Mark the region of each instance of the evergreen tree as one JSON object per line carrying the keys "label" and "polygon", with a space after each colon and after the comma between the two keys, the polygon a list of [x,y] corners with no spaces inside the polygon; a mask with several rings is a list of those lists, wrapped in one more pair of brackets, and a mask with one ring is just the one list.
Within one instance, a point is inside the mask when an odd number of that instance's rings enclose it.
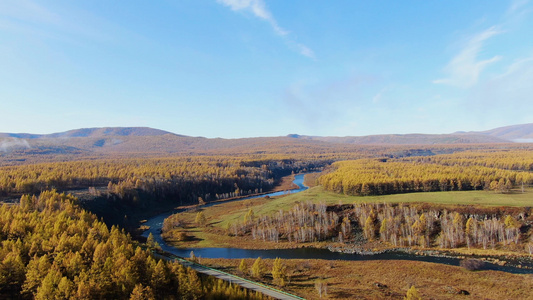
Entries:
{"label": "evergreen tree", "polygon": [[422,300],[422,298],[420,295],[418,291],[414,285],[413,284],[407,292],[405,297],[403,298],[406,300]]}
{"label": "evergreen tree", "polygon": [[248,270],[248,267],[245,260],[243,259],[242,259],[239,265],[239,269],[242,274],[246,274]]}
{"label": "evergreen tree", "polygon": [[152,290],[149,286],[145,287],[144,288],[142,284],[137,284],[134,289],[132,293],[131,292],[130,300],[154,300],[156,299]]}
{"label": "evergreen tree", "polygon": [[273,265],[272,271],[272,275],[274,283],[275,284],[279,286],[285,286],[285,285],[287,281],[286,266],[285,266],[280,258],[276,258]]}
{"label": "evergreen tree", "polygon": [[263,277],[266,272],[266,267],[261,257],[258,257],[255,261],[251,268],[251,272],[252,276],[259,279]]}
{"label": "evergreen tree", "polygon": [[198,212],[195,219],[195,223],[199,226],[205,226],[207,224],[207,220],[203,212]]}

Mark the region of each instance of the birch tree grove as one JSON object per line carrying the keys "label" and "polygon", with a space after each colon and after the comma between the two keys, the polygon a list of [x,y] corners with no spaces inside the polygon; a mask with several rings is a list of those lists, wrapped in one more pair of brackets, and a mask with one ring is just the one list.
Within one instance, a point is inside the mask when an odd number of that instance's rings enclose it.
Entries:
{"label": "birch tree grove", "polygon": [[243,235],[249,233],[255,239],[278,242],[281,238],[292,242],[306,242],[321,241],[329,238],[338,236],[339,229],[344,228],[344,232],[348,235],[351,228],[348,220],[345,221],[343,226],[339,226],[340,218],[335,212],[327,211],[327,207],[324,202],[319,204],[307,203],[301,203],[296,205],[289,211],[280,211],[271,216],[263,216],[250,218],[248,213],[243,223],[230,225],[230,234],[237,235]]}
{"label": "birch tree grove", "polygon": [[249,217],[253,213],[248,212],[245,222],[232,224],[229,231],[230,235],[250,235],[254,239],[273,242],[286,241],[299,243],[321,241],[331,241],[352,244],[357,236],[362,236],[368,241],[375,240],[391,244],[396,247],[408,247],[415,246],[448,248],[467,247],[494,248],[498,246],[506,246],[524,243],[526,252],[533,250],[533,246],[528,248],[528,242],[521,239],[531,235],[531,229],[523,235],[521,228],[527,223],[523,217],[529,213],[518,213],[519,220],[508,214],[499,214],[492,210],[487,211],[479,210],[466,211],[459,209],[457,211],[403,204],[359,203],[349,206],[327,206],[323,203],[318,204],[308,203],[299,203],[288,211],[279,211],[271,216]]}
{"label": "birch tree grove", "polygon": [[[369,240],[370,234],[375,231],[375,224],[379,224],[378,234],[372,236],[372,238],[379,236],[379,240],[399,247],[412,246],[421,246],[425,247],[438,246],[442,248],[455,248],[465,246],[479,246],[485,248],[494,247],[498,244],[502,245],[519,244],[521,235],[520,230],[522,223],[509,215],[501,217],[478,214],[466,215],[460,212],[442,211],[435,209],[422,210],[403,204],[378,204],[355,204],[353,210],[353,215],[362,226],[365,237]],[[375,221],[371,220],[374,213],[377,217]]]}

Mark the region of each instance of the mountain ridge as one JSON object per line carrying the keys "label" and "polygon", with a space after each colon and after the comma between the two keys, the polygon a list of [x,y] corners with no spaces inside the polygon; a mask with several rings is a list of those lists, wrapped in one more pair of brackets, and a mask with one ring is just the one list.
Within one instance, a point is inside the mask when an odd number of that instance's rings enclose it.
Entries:
{"label": "mountain ridge", "polygon": [[[460,136],[477,136],[479,140],[483,136],[490,136],[502,139],[503,142],[512,141],[518,139],[533,139],[533,123],[527,123],[500,127],[483,131],[461,131],[445,134],[428,134],[420,133],[398,134],[382,134],[358,136],[312,136],[296,134],[288,134],[287,136],[271,137],[220,138],[192,137],[150,127],[98,127],[74,129],[66,131],[47,134],[21,133],[0,133],[0,138],[40,139],[41,138],[67,138],[82,137],[101,138],[117,136],[153,136],[172,135],[177,137],[194,138],[199,138],[211,140],[235,140],[258,139],[285,138],[331,141],[338,141],[342,143],[354,143],[354,140],[359,140],[366,144],[373,140],[379,143],[386,143],[390,140],[405,138],[411,140],[417,144],[416,138],[448,138]],[[495,142],[498,140],[488,140],[488,142]],[[404,141],[399,144],[405,144]]]}
{"label": "mountain ridge", "polygon": [[524,140],[530,140],[530,142],[533,142],[533,123],[528,123],[526,124],[522,124],[500,127],[489,130],[478,132],[480,133],[506,139],[517,142]]}
{"label": "mountain ridge", "polygon": [[95,127],[91,128],[83,128],[48,134],[17,133],[0,133],[0,137],[8,137],[29,139],[46,138],[58,138],[81,137],[97,137],[120,136],[157,136],[166,134],[170,134],[180,136],[180,135],[163,130],[146,127]]}
{"label": "mountain ridge", "polygon": [[118,127],[84,128],[49,134],[13,133],[0,133],[0,160],[9,160],[16,161],[48,156],[49,160],[71,159],[75,157],[107,157],[111,155],[133,156],[198,155],[210,155],[238,153],[242,152],[259,154],[280,151],[294,153],[304,152],[311,148],[320,151],[329,151],[335,148],[342,148],[362,146],[391,146],[398,145],[402,146],[490,144],[510,143],[524,141],[533,143],[533,124],[522,124],[496,128],[484,131],[459,132],[448,134],[391,134],[360,136],[332,137],[310,136],[295,134],[276,137],[258,137],[233,139],[193,137],[147,127]]}

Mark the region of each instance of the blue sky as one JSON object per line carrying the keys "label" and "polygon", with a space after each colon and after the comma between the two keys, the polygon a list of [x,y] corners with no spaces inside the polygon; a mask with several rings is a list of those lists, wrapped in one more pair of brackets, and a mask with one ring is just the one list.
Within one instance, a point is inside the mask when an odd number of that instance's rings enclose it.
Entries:
{"label": "blue sky", "polygon": [[0,132],[52,133],[77,128],[115,126],[146,126],[192,136],[223,137],[282,136],[290,133],[338,136],[398,133],[447,133],[463,130],[484,130],[513,124],[532,123],[533,67],[533,3],[525,0],[505,1],[397,1],[221,0],[139,1],[58,0],[52,1],[0,0]]}

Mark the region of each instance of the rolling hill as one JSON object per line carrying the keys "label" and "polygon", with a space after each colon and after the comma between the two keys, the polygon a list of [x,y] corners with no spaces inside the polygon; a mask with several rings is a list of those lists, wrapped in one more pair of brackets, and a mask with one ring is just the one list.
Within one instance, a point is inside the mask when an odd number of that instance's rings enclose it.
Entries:
{"label": "rolling hill", "polygon": [[492,136],[508,140],[515,142],[526,142],[530,143],[533,142],[533,123],[517,125],[515,125],[497,128],[490,130],[478,132],[478,133],[490,136]]}
{"label": "rolling hill", "polygon": [[337,137],[325,137],[303,136],[298,136],[298,138],[303,139],[322,141],[330,143],[345,144],[370,145],[421,145],[444,144],[468,144],[491,143],[506,143],[510,141],[495,136],[479,134],[480,133],[457,133],[455,134],[397,134],[379,135],[359,136]]}
{"label": "rolling hill", "polygon": [[479,132],[460,132],[449,134],[396,134],[340,137],[330,137],[308,136],[293,134],[283,137],[264,137],[231,139],[194,137],[176,134],[162,130],[144,127],[114,127],[77,129],[53,134],[0,133],[0,158],[4,164],[23,162],[27,160],[51,160],[58,161],[75,159],[80,157],[135,156],[196,155],[206,154],[210,155],[238,153],[260,154],[267,153],[300,153],[312,149],[316,153],[350,149],[360,146],[421,145],[453,145],[486,144],[521,142],[533,142],[533,124],[525,124],[505,127]]}
{"label": "rolling hill", "polygon": [[48,134],[39,134],[17,133],[0,133],[0,138],[5,138],[9,137],[25,139],[59,138],[84,137],[100,138],[114,136],[159,136],[167,134],[175,135],[175,134],[162,130],[145,127],[106,127],[102,128],[87,128],[71,130],[64,132]]}

